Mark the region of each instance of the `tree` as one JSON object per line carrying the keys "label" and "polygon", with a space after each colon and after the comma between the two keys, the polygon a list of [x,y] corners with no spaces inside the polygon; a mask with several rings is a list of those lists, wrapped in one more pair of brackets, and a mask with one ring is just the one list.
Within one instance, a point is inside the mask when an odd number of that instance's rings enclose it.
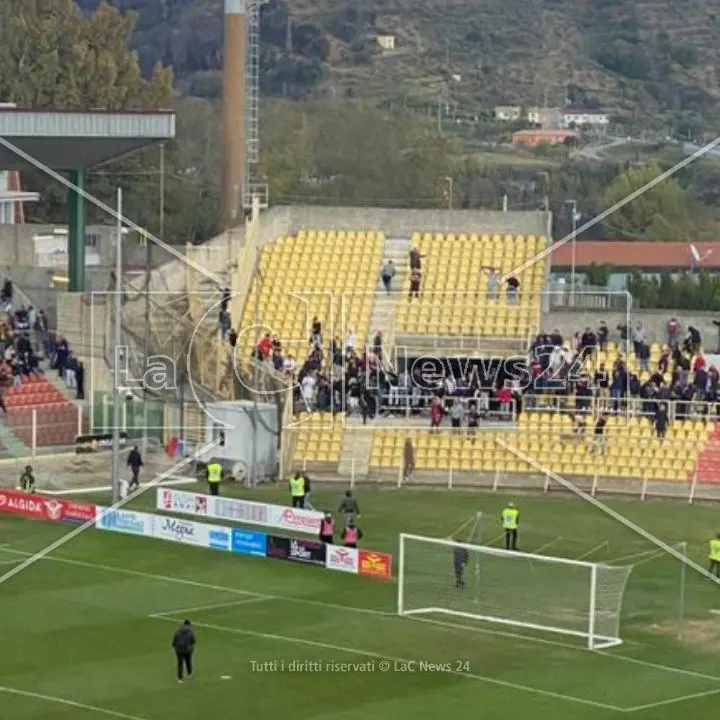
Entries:
{"label": "tree", "polygon": [[[615,211],[603,222],[616,235],[654,239],[679,240],[690,238],[692,233],[692,223],[689,216],[687,201],[683,190],[674,179],[670,177],[658,183]],[[606,208],[611,208],[642,188],[660,175],[662,171],[658,165],[651,163],[639,168],[631,168],[622,174],[606,188],[602,196],[603,204]]]}
{"label": "tree", "polygon": [[84,15],[73,0],[5,0],[0,7],[0,97],[22,105],[39,109],[51,108],[60,110],[98,108],[113,110],[137,108],[155,108],[169,104],[172,88],[172,71],[157,65],[149,81],[142,78],[136,54],[127,49],[137,18],[135,13],[123,14],[103,3],[91,15]]}

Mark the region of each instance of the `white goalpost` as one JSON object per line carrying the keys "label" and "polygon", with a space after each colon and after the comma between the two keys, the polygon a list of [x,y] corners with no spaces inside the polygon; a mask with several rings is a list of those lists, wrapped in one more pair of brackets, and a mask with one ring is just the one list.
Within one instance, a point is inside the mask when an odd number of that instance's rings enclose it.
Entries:
{"label": "white goalpost", "polygon": [[[485,546],[401,533],[399,546],[398,615],[403,616],[441,614],[584,638],[589,649],[601,649],[620,645],[620,618],[624,592],[632,567],[610,565],[504,550]],[[458,549],[467,553],[461,587],[456,587],[455,556]],[[471,572],[474,577],[465,579],[464,575]]]}

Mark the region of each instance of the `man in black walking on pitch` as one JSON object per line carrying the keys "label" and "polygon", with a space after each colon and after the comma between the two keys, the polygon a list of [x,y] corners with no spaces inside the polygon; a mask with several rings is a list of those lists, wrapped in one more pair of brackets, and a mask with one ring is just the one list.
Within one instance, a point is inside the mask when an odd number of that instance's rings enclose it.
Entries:
{"label": "man in black walking on pitch", "polygon": [[177,661],[177,679],[179,683],[183,683],[184,670],[186,670],[188,678],[191,678],[193,673],[192,658],[196,643],[196,638],[190,620],[186,619],[180,627],[176,631],[172,640],[172,646],[175,652]]}

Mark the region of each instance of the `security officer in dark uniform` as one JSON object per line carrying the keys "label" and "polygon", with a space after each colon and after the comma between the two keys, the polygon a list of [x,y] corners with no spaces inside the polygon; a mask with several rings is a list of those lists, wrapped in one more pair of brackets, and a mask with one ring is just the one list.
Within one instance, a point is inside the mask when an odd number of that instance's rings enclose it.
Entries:
{"label": "security officer in dark uniform", "polygon": [[454,548],[453,555],[453,562],[456,588],[461,589],[465,588],[464,571],[469,559],[469,554],[467,549],[463,547],[458,546]]}
{"label": "security officer in dark uniform", "polygon": [[176,631],[172,640],[172,646],[176,654],[177,666],[177,676],[178,682],[183,683],[184,670],[187,670],[187,676],[191,679],[193,672],[192,658],[196,643],[196,638],[190,620],[186,619],[180,627]]}

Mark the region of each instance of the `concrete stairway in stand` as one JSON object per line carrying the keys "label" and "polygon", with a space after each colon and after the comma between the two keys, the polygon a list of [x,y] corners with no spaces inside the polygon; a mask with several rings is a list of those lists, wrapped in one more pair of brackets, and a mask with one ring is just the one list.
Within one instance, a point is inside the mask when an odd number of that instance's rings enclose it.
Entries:
{"label": "concrete stairway in stand", "polygon": [[392,283],[392,291],[387,294],[379,273],[377,284],[377,293],[371,318],[370,333],[370,344],[378,331],[382,333],[384,351],[389,358],[394,343],[394,324],[398,300],[402,291],[403,283],[409,271],[410,238],[386,238],[382,261],[383,265],[387,260],[392,260],[396,268],[396,274]]}
{"label": "concrete stairway in stand", "polygon": [[343,445],[338,466],[338,475],[353,480],[361,480],[366,478],[368,474],[373,434],[372,420],[363,426],[361,418],[346,417],[346,426],[343,435]]}

